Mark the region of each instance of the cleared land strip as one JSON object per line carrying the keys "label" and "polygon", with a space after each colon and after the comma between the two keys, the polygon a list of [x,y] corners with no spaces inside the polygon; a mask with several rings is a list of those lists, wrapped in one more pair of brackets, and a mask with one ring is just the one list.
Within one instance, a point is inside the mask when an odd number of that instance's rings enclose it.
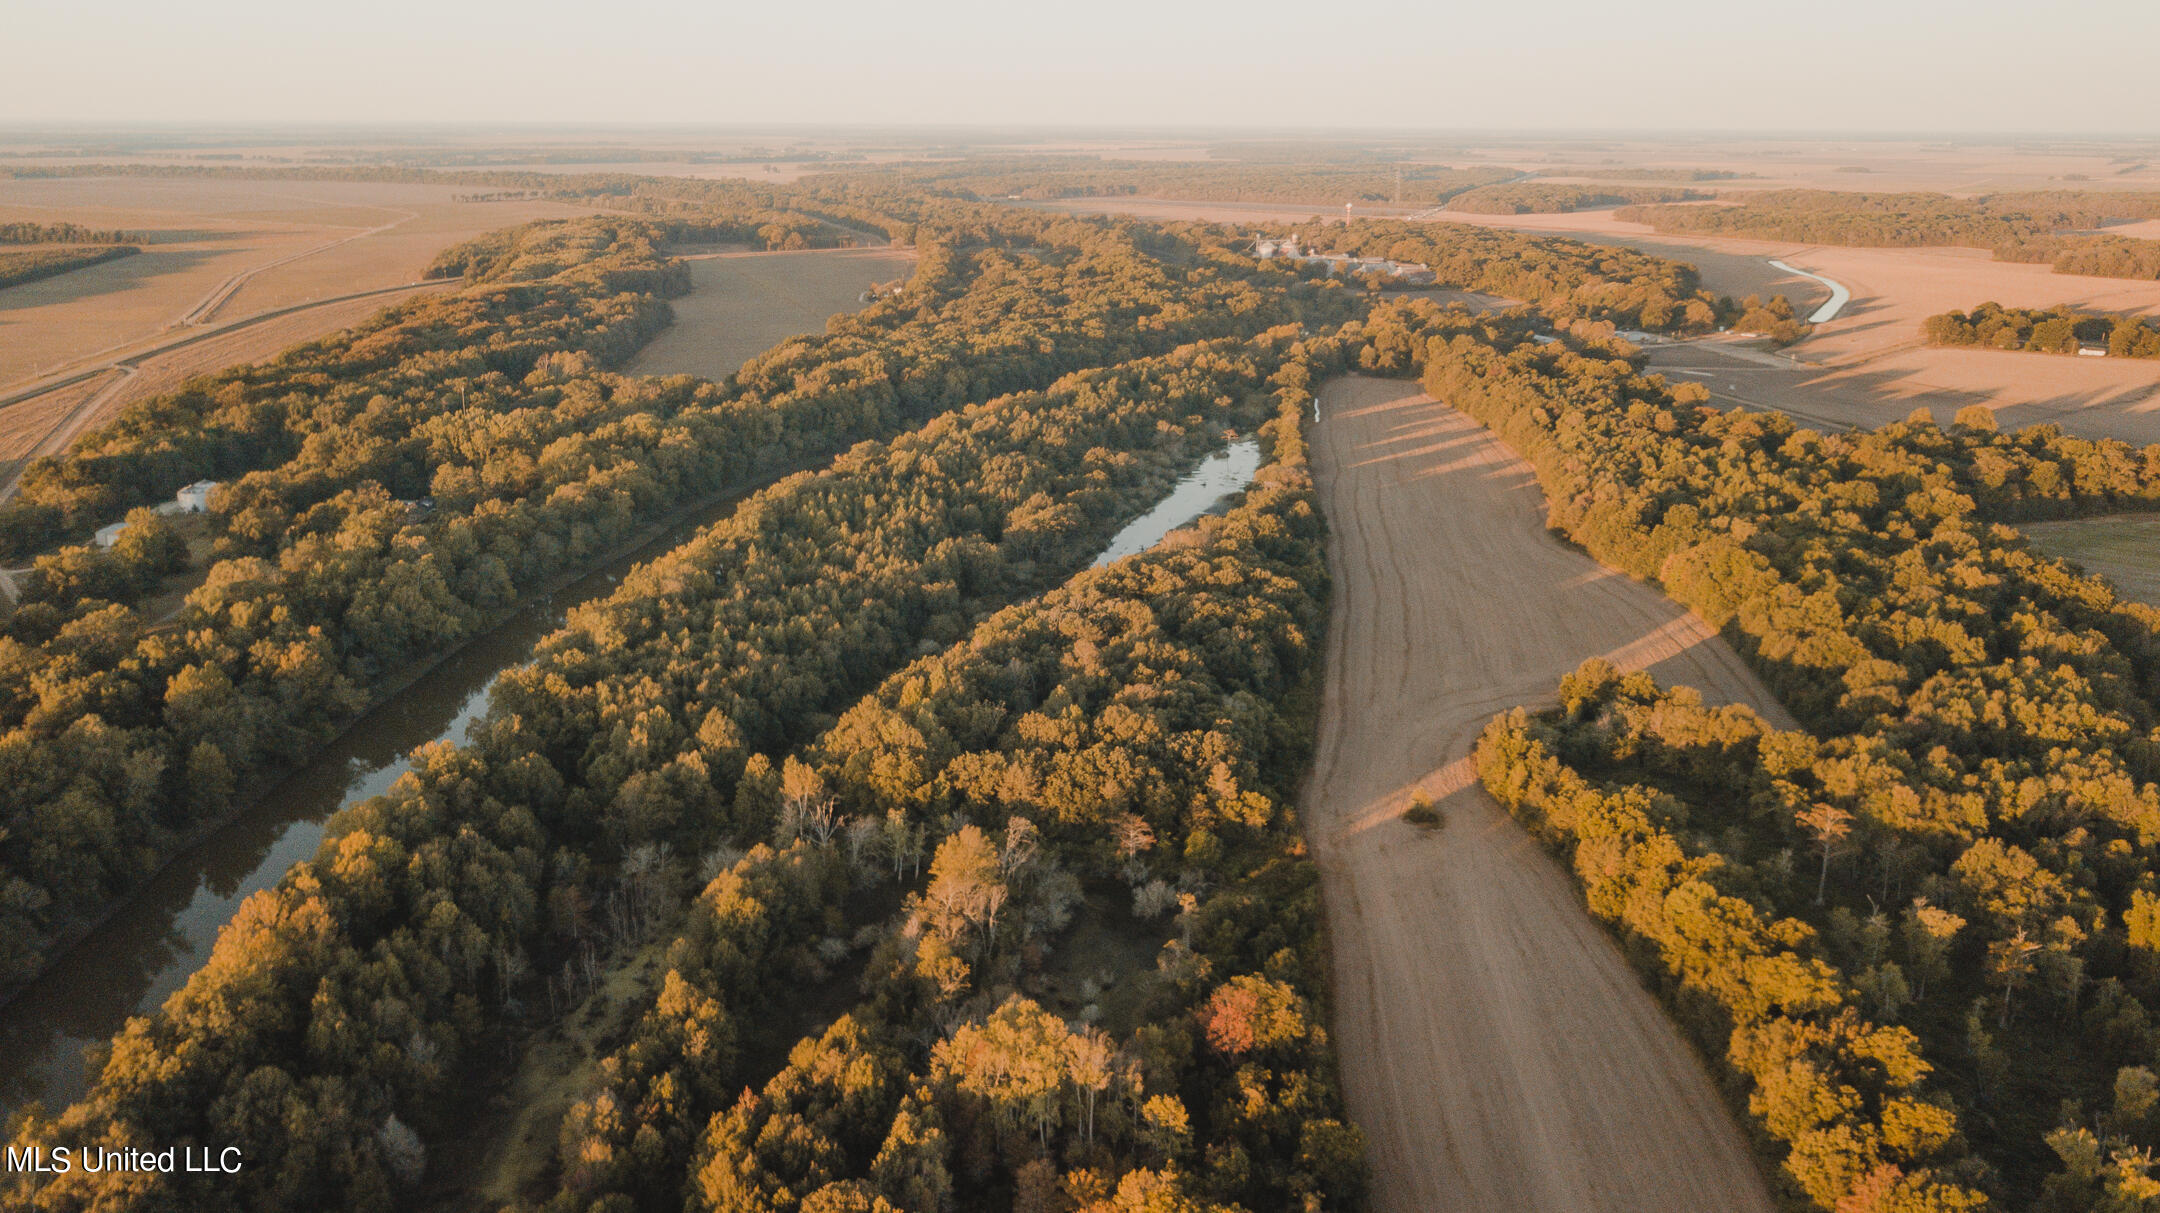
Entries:
{"label": "cleared land strip", "polygon": [[[1349,1109],[1371,1139],[1375,1205],[1383,1213],[1537,1210],[1749,1213],[1774,1209],[1753,1157],[1704,1067],[1584,907],[1568,877],[1480,789],[1468,757],[1479,728],[1499,709],[1549,700],[1559,677],[1592,655],[1698,688],[1713,702],[1745,701],[1789,728],[1791,720],[1713,630],[1654,591],[1562,544],[1544,529],[1545,505],[1530,468],[1474,422],[1403,383],[1350,378],[1325,389],[1314,438],[1315,466],[1330,526],[1335,599],[1317,761],[1303,800],[1306,823],[1324,879],[1336,993],[1335,1020]],[[1415,788],[1432,794],[1447,822],[1428,834],[1397,818]]]}

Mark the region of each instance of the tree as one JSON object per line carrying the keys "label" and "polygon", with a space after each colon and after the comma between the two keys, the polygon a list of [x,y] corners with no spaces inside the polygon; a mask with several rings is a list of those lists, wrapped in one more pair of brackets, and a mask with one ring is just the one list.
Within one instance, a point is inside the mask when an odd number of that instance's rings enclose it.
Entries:
{"label": "tree", "polygon": [[1210,1046],[1229,1056],[1279,1048],[1301,1040],[1305,1033],[1304,1008],[1297,992],[1281,982],[1260,975],[1242,974],[1216,989],[1200,1012],[1201,1026]]}
{"label": "tree", "polygon": [[1817,803],[1796,814],[1796,822],[1811,835],[1820,851],[1822,860],[1815,900],[1816,904],[1822,904],[1825,897],[1829,865],[1838,845],[1850,834],[1852,821],[1851,812],[1823,803]]}
{"label": "tree", "polygon": [[1118,1074],[1115,1047],[1106,1032],[1090,1026],[1073,1033],[1067,1040],[1067,1061],[1070,1078],[1081,1097],[1083,1122],[1081,1139],[1083,1144],[1092,1144],[1094,1137],[1096,1104],[1099,1095],[1108,1090]]}
{"label": "tree", "polygon": [[2026,930],[2021,927],[2009,938],[1992,941],[1988,948],[1989,970],[2002,988],[1999,1027],[2007,1029],[2010,1023],[2015,992],[2032,970],[2034,956],[2042,947],[2039,942],[2028,938]]}
{"label": "tree", "polygon": [[418,1135],[393,1113],[382,1124],[375,1137],[386,1167],[399,1184],[407,1188],[416,1187],[425,1172],[426,1150]]}

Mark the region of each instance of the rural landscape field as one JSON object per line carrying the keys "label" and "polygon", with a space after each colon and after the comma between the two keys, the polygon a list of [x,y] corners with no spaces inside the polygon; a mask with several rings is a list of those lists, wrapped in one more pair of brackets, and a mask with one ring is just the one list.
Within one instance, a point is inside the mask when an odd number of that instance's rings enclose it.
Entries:
{"label": "rural landscape field", "polygon": [[353,1210],[357,1213],[2126,1213],[2160,1209],[2160,158],[2159,11],[1977,12],[1969,23],[1835,3],[1802,19],[1674,1],[1631,22],[1573,0],[1538,16],[1452,7],[1335,15],[1296,10],[878,8],[705,12],[635,0],[601,16],[476,3],[342,17],[217,0],[186,14],[124,0],[94,34],[31,11],[0,113],[0,1209],[63,1213]]}

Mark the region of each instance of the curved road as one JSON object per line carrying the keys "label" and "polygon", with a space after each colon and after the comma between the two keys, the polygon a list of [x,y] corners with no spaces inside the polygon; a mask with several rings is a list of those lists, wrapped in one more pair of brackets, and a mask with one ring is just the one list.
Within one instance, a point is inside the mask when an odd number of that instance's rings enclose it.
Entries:
{"label": "curved road", "polygon": [[[1477,785],[1469,756],[1477,733],[1496,711],[1549,701],[1559,677],[1593,655],[1700,688],[1711,701],[1744,700],[1785,725],[1790,719],[1710,628],[1665,598],[1554,539],[1532,470],[1477,424],[1400,382],[1347,378],[1326,387],[1313,435],[1316,474],[1329,524],[1335,593],[1317,758],[1302,801],[1305,823],[1322,876],[1335,984],[1335,1030],[1349,1111],[1369,1138],[1379,1212],[1772,1213],[1774,1207],[1748,1146],[1700,1061],[1583,905],[1572,881]],[[1411,792],[1424,788],[1446,814],[1445,826],[1428,834],[1398,820]]]}
{"label": "curved road", "polygon": [[118,372],[115,378],[56,422],[14,472],[0,483],[0,504],[12,498],[28,465],[38,457],[63,453],[137,373],[145,362],[189,346],[215,339],[264,322],[305,311],[371,297],[437,286],[462,285],[462,279],[431,279],[366,290],[277,308],[157,343],[120,358],[75,371],[0,396],[0,408],[14,405],[107,373]]}

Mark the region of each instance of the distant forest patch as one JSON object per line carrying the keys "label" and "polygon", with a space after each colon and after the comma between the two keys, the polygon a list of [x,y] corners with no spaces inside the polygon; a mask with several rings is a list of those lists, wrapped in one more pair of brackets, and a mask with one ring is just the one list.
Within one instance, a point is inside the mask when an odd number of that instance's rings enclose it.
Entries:
{"label": "distant forest patch", "polygon": [[104,244],[111,245],[131,243],[140,239],[124,232],[113,230],[99,230],[72,223],[43,224],[32,222],[0,222],[0,245],[67,244]]}
{"label": "distant forest patch", "polygon": [[1489,214],[1561,213],[1594,208],[1635,204],[1662,204],[1713,199],[1714,193],[1674,187],[1612,187],[1544,182],[1522,182],[1483,186],[1458,195],[1448,201],[1444,209],[1462,213]]}
{"label": "distant forest patch", "polygon": [[0,289],[40,280],[139,253],[140,249],[132,245],[107,244],[88,247],[73,246],[19,250],[0,250]]}
{"label": "distant forest patch", "polygon": [[2109,315],[2064,307],[2042,310],[2007,308],[1989,301],[1968,312],[1953,311],[1929,317],[1922,326],[1928,344],[1939,346],[1987,348],[2072,355],[2085,346],[2103,346],[2108,356],[2148,359],[2160,358],[2160,328],[2138,317]]}
{"label": "distant forest patch", "polygon": [[1332,205],[1366,203],[1430,207],[1471,189],[1515,179],[1517,170],[1492,166],[1456,168],[1435,164],[1339,163],[1318,164],[1238,163],[1215,161],[1121,161],[1072,156],[1030,156],[947,162],[912,162],[892,167],[909,184],[930,190],[962,192],[981,199],[1016,198],[1036,201],[1095,196],[1140,196],[1214,202],[1288,202]]}

